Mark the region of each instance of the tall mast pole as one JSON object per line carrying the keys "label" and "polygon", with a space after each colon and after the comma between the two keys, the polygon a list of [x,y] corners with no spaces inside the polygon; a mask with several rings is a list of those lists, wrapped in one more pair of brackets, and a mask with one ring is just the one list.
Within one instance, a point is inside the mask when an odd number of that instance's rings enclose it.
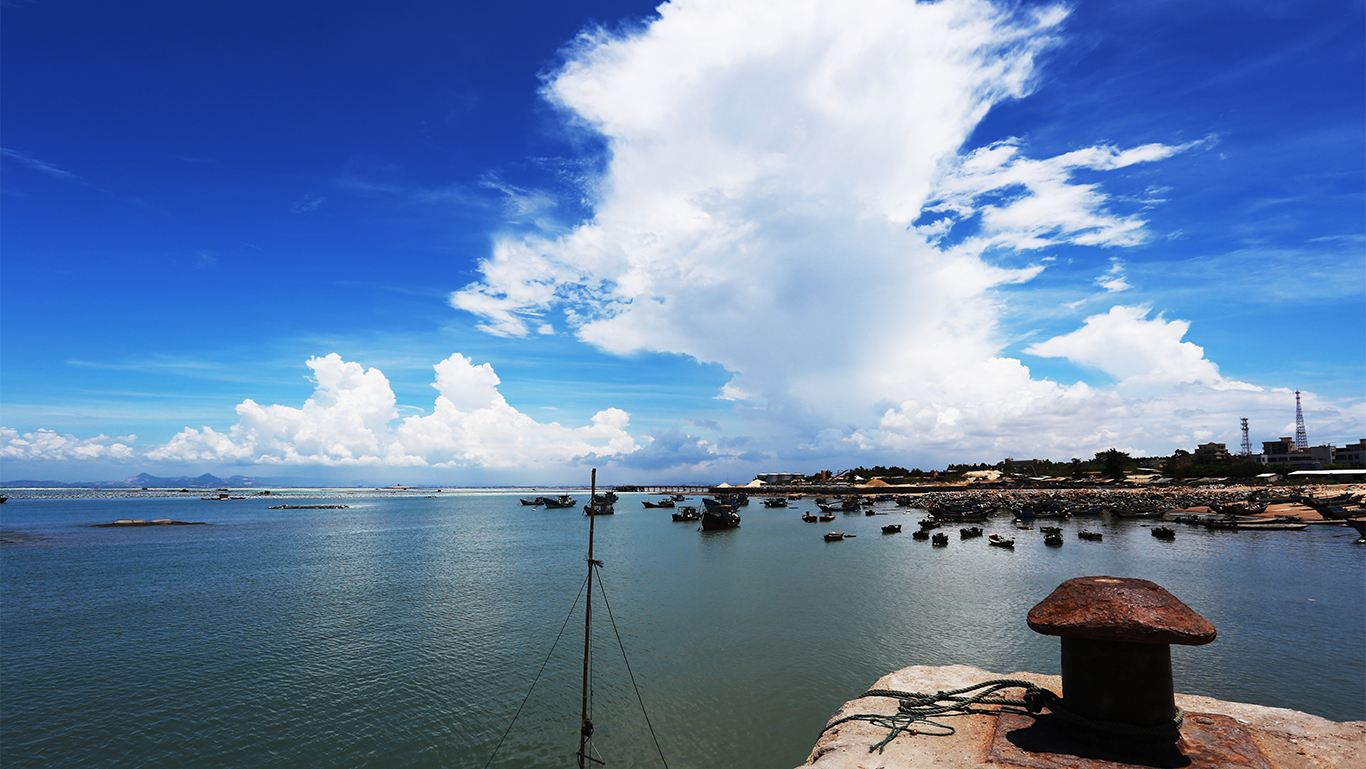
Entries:
{"label": "tall mast pole", "polygon": [[591,642],[591,623],[592,611],[591,606],[593,569],[595,564],[593,554],[596,496],[596,468],[592,468],[590,485],[590,499],[588,507],[588,516],[590,520],[587,562],[588,571],[587,578],[587,590],[585,608],[585,620],[580,742],[577,756],[579,769],[585,769],[585,760],[590,760],[586,753],[587,743],[593,733],[593,726],[589,716],[589,701]]}

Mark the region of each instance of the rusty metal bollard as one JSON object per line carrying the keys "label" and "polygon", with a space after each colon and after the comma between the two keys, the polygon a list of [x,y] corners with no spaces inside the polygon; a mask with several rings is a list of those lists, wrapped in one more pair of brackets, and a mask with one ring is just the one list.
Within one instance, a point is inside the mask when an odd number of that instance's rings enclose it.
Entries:
{"label": "rusty metal bollard", "polygon": [[1172,722],[1176,715],[1170,653],[1170,644],[1201,645],[1215,640],[1215,626],[1162,587],[1147,580],[1101,576],[1068,579],[1028,613],[1028,626],[1037,632],[1061,637],[1063,705],[1070,711],[1089,719],[1142,727],[1153,727]]}

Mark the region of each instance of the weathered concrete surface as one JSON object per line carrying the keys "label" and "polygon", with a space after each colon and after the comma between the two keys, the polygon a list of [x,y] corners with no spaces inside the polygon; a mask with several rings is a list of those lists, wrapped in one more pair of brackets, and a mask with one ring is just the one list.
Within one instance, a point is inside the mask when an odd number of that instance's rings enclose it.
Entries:
{"label": "weathered concrete surface", "polygon": [[[1292,710],[1229,702],[1199,696],[1176,694],[1176,704],[1190,714],[1219,714],[1230,716],[1247,729],[1269,765],[1281,769],[1359,769],[1366,766],[1366,721],[1338,722]],[[987,761],[997,719],[993,716],[975,715],[943,719],[958,730],[954,736],[901,735],[880,754],[868,752],[868,747],[886,737],[886,731],[864,722],[848,722],[826,732],[815,745],[804,766],[826,769],[892,769],[936,767],[943,769],[994,769],[1003,765]],[[1055,691],[1062,690],[1059,677],[1022,672],[997,673],[962,665],[958,666],[911,666],[884,676],[869,688],[930,692],[954,689],[995,678],[1023,679]],[[894,713],[897,701],[887,698],[865,698],[847,702],[830,720],[856,713]],[[1019,690],[1002,692],[1006,696],[1015,696]]]}

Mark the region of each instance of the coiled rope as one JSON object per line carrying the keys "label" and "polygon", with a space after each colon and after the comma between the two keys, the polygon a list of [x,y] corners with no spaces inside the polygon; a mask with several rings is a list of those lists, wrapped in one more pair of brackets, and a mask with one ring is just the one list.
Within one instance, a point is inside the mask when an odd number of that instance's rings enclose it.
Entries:
{"label": "coiled rope", "polygon": [[[887,745],[902,734],[936,736],[949,736],[956,733],[956,728],[932,719],[977,714],[993,715],[1002,712],[1019,712],[981,709],[973,706],[996,705],[1023,709],[1031,714],[1039,714],[1045,709],[1069,724],[1095,732],[1140,741],[1173,741],[1178,735],[1185,714],[1178,708],[1172,721],[1148,727],[1088,718],[1067,710],[1060,696],[1049,690],[1021,679],[994,679],[958,689],[928,693],[883,689],[870,689],[860,697],[885,697],[899,699],[898,712],[891,714],[859,713],[839,718],[826,726],[822,734],[839,725],[853,721],[862,721],[890,730],[885,738],[869,747],[869,752],[882,753]],[[1002,689],[1024,689],[1021,697],[997,696]]]}

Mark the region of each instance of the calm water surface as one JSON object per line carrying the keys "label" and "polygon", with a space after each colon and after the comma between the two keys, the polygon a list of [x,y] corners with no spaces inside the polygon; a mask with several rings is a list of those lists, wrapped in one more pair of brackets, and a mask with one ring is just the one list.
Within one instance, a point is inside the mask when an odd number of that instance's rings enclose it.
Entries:
{"label": "calm water surface", "polygon": [[[0,529],[26,540],[0,548],[0,761],[7,767],[482,767],[553,641],[583,580],[586,519],[576,511],[523,508],[511,494],[444,494],[437,497],[346,498],[350,510],[267,510],[266,499],[206,503],[195,499],[13,499],[0,510]],[[835,526],[860,536],[838,544],[821,541],[828,526],[798,521],[801,509],[745,508],[742,529],[703,535],[624,494],[616,516],[598,519],[598,549],[609,598],[671,767],[786,767],[800,764],[831,711],[885,673],[908,664],[967,663],[993,670],[1058,672],[1057,640],[1029,632],[1023,616],[1063,579],[1093,573],[1154,579],[1215,622],[1220,638],[1207,647],[1173,649],[1178,690],[1294,708],[1338,719],[1366,719],[1364,549],[1343,528],[1313,527],[1305,533],[1209,533],[1182,527],[1175,543],[1161,543],[1135,522],[1087,522],[1105,531],[1104,543],[1078,542],[1069,522],[1065,547],[1047,550],[1036,532],[1021,532],[1013,554],[974,540],[937,550],[909,538],[915,515],[842,516]],[[572,623],[495,766],[569,767],[576,744],[582,631]],[[597,602],[594,704],[598,748],[613,767],[658,765],[604,612]],[[112,530],[87,527],[120,517],[202,519],[213,526]],[[881,537],[879,525],[906,523],[907,535]],[[987,528],[1013,532],[1004,520]]]}

